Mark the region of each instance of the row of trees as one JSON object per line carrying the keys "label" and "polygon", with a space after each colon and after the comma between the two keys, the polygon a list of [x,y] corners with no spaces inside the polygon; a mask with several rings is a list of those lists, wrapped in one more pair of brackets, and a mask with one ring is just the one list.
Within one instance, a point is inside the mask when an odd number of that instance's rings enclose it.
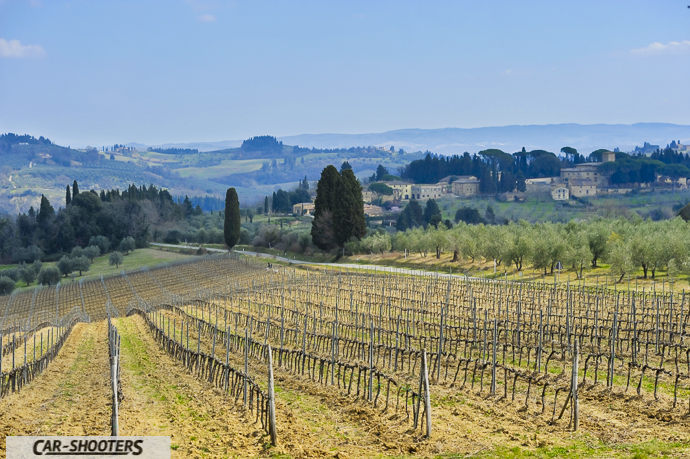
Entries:
{"label": "row of trees", "polygon": [[[497,149],[484,150],[472,155],[468,153],[446,157],[434,155],[428,153],[424,159],[413,161],[406,166],[402,174],[403,178],[419,183],[435,183],[447,176],[473,175],[480,179],[480,192],[486,193],[525,191],[525,179],[529,178],[558,176],[562,167],[569,167],[589,161],[601,162],[603,153],[608,150],[596,150],[586,157],[580,154],[573,147],[562,147],[560,157],[545,150],[521,151],[513,154],[509,154]],[[669,148],[655,152],[650,158],[643,155],[630,155],[616,151],[616,161],[603,164],[599,169],[604,173],[610,175],[612,184],[650,183],[655,181],[657,174],[675,177],[690,177],[690,157],[686,154],[675,152]]]}
{"label": "row of trees", "polygon": [[139,248],[146,245],[152,233],[160,234],[159,228],[169,228],[178,222],[202,216],[203,212],[199,206],[194,207],[189,198],[176,202],[168,191],[153,186],[130,186],[127,190],[89,191],[80,191],[76,181],[65,190],[66,207],[56,210],[46,196],[42,196],[37,211],[32,206],[27,213],[20,214],[15,218],[8,216],[0,217],[0,261],[30,262],[36,259],[57,259],[62,254],[71,252],[74,247],[86,247],[92,238],[105,237],[117,247],[124,238],[132,237]]}
{"label": "row of trees", "polygon": [[[412,199],[401,213],[396,222],[396,229],[399,231],[404,231],[408,229],[422,226],[426,227],[429,225],[438,226],[442,221],[442,216],[440,208],[434,199],[429,199],[423,209],[418,200]],[[450,222],[447,222],[446,226],[451,227]]]}
{"label": "row of trees", "polygon": [[430,252],[438,257],[445,252],[453,253],[453,262],[462,260],[496,262],[497,266],[511,265],[518,271],[530,266],[546,274],[553,273],[558,262],[581,277],[584,269],[590,267],[596,268],[602,263],[610,264],[612,272],[619,276],[619,281],[638,272],[645,278],[655,278],[657,270],[666,270],[671,274],[690,271],[690,226],[681,218],[657,222],[647,221],[638,218],[633,220],[619,219],[601,219],[589,222],[551,223],[530,224],[524,221],[503,226],[468,225],[462,221],[451,229],[444,225],[419,227],[398,233],[392,236],[376,234],[363,239],[358,246],[362,251],[386,251],[385,237],[391,238],[391,249],[399,251],[417,252],[426,257]]}

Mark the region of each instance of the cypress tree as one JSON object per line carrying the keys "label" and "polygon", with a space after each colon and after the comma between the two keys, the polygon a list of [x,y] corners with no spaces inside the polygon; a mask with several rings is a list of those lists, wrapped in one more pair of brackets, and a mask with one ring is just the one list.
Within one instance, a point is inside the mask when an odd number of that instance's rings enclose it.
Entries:
{"label": "cypress tree", "polygon": [[79,194],[79,188],[76,180],[74,180],[73,185],[73,191],[72,196],[75,197]]}
{"label": "cypress tree", "polygon": [[54,209],[47,198],[43,195],[41,195],[41,198],[39,212],[37,216],[37,221],[40,225],[44,225],[54,219],[55,215]]}
{"label": "cypress tree", "polygon": [[68,184],[66,187],[66,206],[70,205],[71,203],[71,196],[70,187]]}
{"label": "cypress tree", "polygon": [[426,224],[430,224],[431,218],[435,215],[440,215],[441,211],[434,199],[429,199],[426,204],[424,211],[423,217]]}
{"label": "cypress tree", "polygon": [[335,247],[336,243],[334,238],[333,213],[335,205],[336,189],[337,185],[342,179],[338,171],[332,164],[323,169],[320,179],[317,184],[314,214],[314,218],[311,230],[312,239],[315,245],[323,250],[329,250]]}
{"label": "cypress tree", "polygon": [[225,243],[228,247],[230,249],[236,245],[239,240],[241,225],[241,219],[238,196],[235,188],[228,188],[226,195],[225,206],[224,237]]}
{"label": "cypress tree", "polygon": [[268,196],[265,196],[264,205],[264,214],[268,214],[269,210],[269,203]]}
{"label": "cypress tree", "polygon": [[362,189],[360,184],[353,173],[352,169],[345,169],[342,173],[342,178],[336,184],[335,205],[333,209],[333,230],[337,244],[341,247],[352,237],[360,239],[366,235],[366,223],[363,210]]}

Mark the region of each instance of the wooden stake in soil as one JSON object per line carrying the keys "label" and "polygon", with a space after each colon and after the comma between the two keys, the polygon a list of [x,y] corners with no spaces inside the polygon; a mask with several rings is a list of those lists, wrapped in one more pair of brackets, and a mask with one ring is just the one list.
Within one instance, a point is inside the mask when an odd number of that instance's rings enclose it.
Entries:
{"label": "wooden stake in soil", "polygon": [[493,356],[492,357],[492,370],[491,391],[491,395],[495,395],[496,389],[496,376],[497,342],[497,319],[493,319],[493,333],[492,340],[493,338],[492,352]]}
{"label": "wooden stake in soil", "polygon": [[248,366],[249,344],[249,334],[247,329],[245,329],[245,344],[244,367],[243,390],[243,405],[246,409],[247,403],[247,380],[246,378],[248,374]]}
{"label": "wooden stake in soil", "polygon": [[269,344],[268,346],[268,401],[269,433],[272,445],[277,446],[277,435],[275,413],[275,403],[274,386],[273,363],[271,346]]}
{"label": "wooden stake in soil", "polygon": [[422,376],[424,396],[425,403],[426,421],[426,437],[430,438],[432,429],[431,422],[431,407],[430,403],[429,382],[428,377],[427,360],[426,351],[424,348],[422,351]]}
{"label": "wooden stake in soil", "polygon": [[573,430],[577,432],[579,425],[579,410],[578,387],[578,376],[579,354],[579,341],[575,338],[575,345],[573,355],[572,382],[572,402],[573,424]]}

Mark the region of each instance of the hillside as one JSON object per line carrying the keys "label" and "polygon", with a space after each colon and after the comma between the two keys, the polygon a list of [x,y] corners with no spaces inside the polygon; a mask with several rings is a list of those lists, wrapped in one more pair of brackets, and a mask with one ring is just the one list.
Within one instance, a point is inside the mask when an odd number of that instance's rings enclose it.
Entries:
{"label": "hillside", "polygon": [[223,197],[228,186],[237,187],[242,203],[254,203],[281,187],[289,189],[306,176],[310,180],[317,180],[322,169],[329,164],[338,164],[348,160],[358,175],[369,177],[380,163],[393,171],[413,160],[421,157],[421,153],[409,154],[370,147],[330,150],[301,148],[276,142],[277,146],[258,144],[190,154],[184,150],[173,147],[136,150],[132,148],[108,147],[108,151],[98,151],[92,148],[71,149],[45,142],[20,142],[16,140],[13,144],[4,143],[0,151],[0,212],[16,213],[25,212],[32,206],[36,207],[42,193],[56,206],[65,206],[65,186],[75,180],[85,189],[101,190],[118,188],[125,189],[131,184],[152,184],[159,188],[168,189],[173,196],[208,196]]}
{"label": "hillside", "polygon": [[613,125],[601,124],[591,125],[569,124],[535,125],[470,128],[416,129],[402,129],[380,133],[358,134],[308,134],[282,137],[278,139],[286,143],[318,148],[335,148],[356,145],[393,146],[411,151],[430,151],[441,154],[460,154],[466,151],[470,153],[490,148],[498,148],[507,152],[519,151],[524,146],[527,150],[540,149],[557,152],[562,147],[568,145],[582,152],[590,152],[600,148],[606,148],[612,150],[617,147],[622,151],[630,151],[637,145],[642,146],[645,141],[663,146],[674,140],[683,140],[686,144],[690,137],[690,126],[662,123],[638,123],[630,125]]}

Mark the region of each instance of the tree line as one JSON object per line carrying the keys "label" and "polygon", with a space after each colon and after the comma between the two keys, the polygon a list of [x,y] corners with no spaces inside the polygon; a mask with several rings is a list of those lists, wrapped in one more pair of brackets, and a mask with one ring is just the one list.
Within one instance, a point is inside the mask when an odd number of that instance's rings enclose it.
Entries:
{"label": "tree line", "polygon": [[41,136],[37,139],[33,136],[27,134],[23,135],[19,135],[12,133],[8,133],[0,135],[0,152],[8,152],[12,150],[12,146],[14,145],[26,143],[32,145],[52,145],[52,142],[47,138]]}
{"label": "tree line", "polygon": [[[447,176],[476,176],[480,181],[480,192],[487,193],[525,191],[525,180],[531,178],[550,177],[559,176],[561,169],[588,162],[601,162],[603,153],[609,150],[599,149],[586,156],[580,154],[573,147],[562,147],[560,157],[551,152],[540,150],[526,151],[524,147],[520,152],[509,154],[497,149],[484,150],[472,155],[466,152],[462,155],[442,156],[429,153],[422,159],[410,162],[402,172],[402,178],[418,183],[436,183]],[[602,164],[599,170],[610,175],[612,184],[648,183],[655,182],[657,174],[675,177],[690,177],[690,156],[667,148],[656,152],[650,157],[616,152],[616,161]]]}
{"label": "tree line", "polygon": [[66,206],[56,210],[47,197],[42,195],[38,209],[30,208],[28,212],[19,214],[16,218],[9,216],[0,217],[0,261],[18,263],[39,260],[56,261],[64,254],[71,253],[75,247],[87,247],[94,238],[105,237],[113,247],[118,247],[122,240],[132,237],[137,247],[145,246],[151,236],[158,237],[160,228],[178,221],[199,216],[203,213],[199,206],[194,207],[188,197],[181,201],[175,202],[169,192],[152,185],[148,187],[132,185],[125,190],[80,191],[78,184],[75,180],[71,187],[67,184],[65,192]]}
{"label": "tree line", "polygon": [[531,224],[525,221],[513,222],[499,226],[479,224],[473,225],[461,221],[450,229],[445,224],[421,226],[391,235],[381,230],[363,239],[360,243],[349,246],[351,251],[400,251],[415,252],[425,257],[430,254],[440,258],[442,253],[453,253],[452,262],[469,261],[495,262],[499,270],[513,268],[518,272],[529,266],[545,275],[554,272],[559,262],[566,269],[570,269],[581,279],[584,269],[598,267],[603,263],[608,264],[620,283],[626,276],[635,276],[639,271],[642,277],[654,279],[659,270],[667,271],[671,275],[690,272],[690,226],[681,216],[671,220],[655,222],[636,217],[631,219],[599,219],[587,222],[551,223]]}

